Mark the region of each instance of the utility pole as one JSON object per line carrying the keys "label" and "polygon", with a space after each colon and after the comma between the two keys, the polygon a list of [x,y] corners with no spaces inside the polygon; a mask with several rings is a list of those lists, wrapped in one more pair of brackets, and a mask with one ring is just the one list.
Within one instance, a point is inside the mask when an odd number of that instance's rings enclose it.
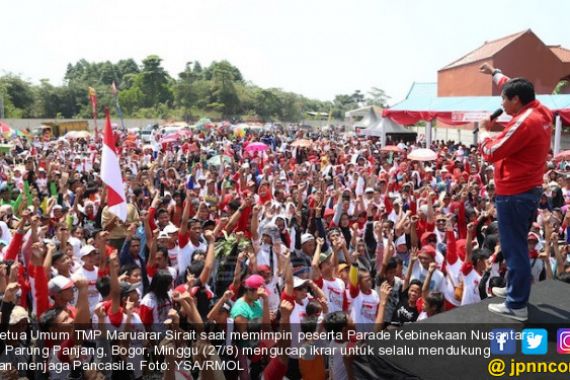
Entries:
{"label": "utility pole", "polygon": [[4,119],[4,105],[3,96],[4,95],[0,94],[0,120],[3,119]]}

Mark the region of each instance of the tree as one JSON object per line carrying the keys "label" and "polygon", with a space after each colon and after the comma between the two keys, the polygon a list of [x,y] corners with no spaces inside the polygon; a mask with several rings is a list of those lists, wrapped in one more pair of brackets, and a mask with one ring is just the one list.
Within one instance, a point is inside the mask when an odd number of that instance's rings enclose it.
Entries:
{"label": "tree", "polygon": [[1,85],[4,90],[5,95],[4,100],[6,109],[8,109],[10,104],[13,107],[10,113],[22,117],[31,117],[33,113],[33,105],[35,101],[34,90],[31,83],[23,80],[18,76],[12,74],[8,74],[0,78]]}
{"label": "tree", "polygon": [[137,75],[133,85],[138,86],[143,95],[142,102],[142,107],[154,107],[161,103],[166,103],[172,101],[172,94],[169,86],[170,82],[170,77],[161,65],[162,59],[155,55],[150,55],[142,61],[142,71]]}
{"label": "tree", "polygon": [[243,77],[239,69],[231,64],[227,60],[223,60],[219,62],[214,61],[209,67],[204,70],[204,78],[207,80],[213,80],[216,71],[222,71],[228,75],[228,79],[232,81],[236,81],[241,82],[243,81]]}
{"label": "tree", "polygon": [[235,115],[239,108],[239,99],[235,88],[233,84],[234,72],[227,65],[219,65],[215,67],[212,76],[212,93],[210,103],[208,107],[217,111],[222,112],[223,116],[227,117]]}
{"label": "tree", "polygon": [[354,103],[358,106],[362,106],[361,105],[364,101],[365,97],[364,96],[360,91],[361,90],[355,90],[355,92],[351,95],[351,99],[352,97]]}
{"label": "tree", "polygon": [[385,108],[387,107],[387,102],[390,97],[386,94],[384,90],[381,89],[376,87],[372,87],[370,91],[368,93],[369,97],[366,100],[367,105],[373,105]]}

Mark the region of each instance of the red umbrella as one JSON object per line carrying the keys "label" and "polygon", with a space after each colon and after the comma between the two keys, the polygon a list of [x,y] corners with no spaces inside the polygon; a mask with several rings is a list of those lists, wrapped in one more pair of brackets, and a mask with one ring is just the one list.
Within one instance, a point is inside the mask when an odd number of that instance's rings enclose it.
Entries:
{"label": "red umbrella", "polygon": [[248,144],[244,151],[251,152],[259,152],[267,150],[269,148],[266,144],[259,142],[255,142]]}
{"label": "red umbrella", "polygon": [[392,145],[388,145],[380,149],[380,151],[385,152],[391,152],[402,153],[403,151],[402,149],[397,146]]}
{"label": "red umbrella", "polygon": [[570,150],[568,150],[560,152],[554,156],[553,160],[556,161],[561,161],[570,160]]}

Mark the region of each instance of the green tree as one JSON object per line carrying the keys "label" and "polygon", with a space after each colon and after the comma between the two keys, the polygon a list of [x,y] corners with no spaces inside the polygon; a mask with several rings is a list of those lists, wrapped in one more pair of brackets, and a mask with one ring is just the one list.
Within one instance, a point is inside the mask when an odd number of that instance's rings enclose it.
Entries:
{"label": "green tree", "polygon": [[219,62],[214,61],[209,67],[204,70],[203,75],[206,80],[213,80],[215,75],[215,71],[221,71],[228,74],[231,81],[236,81],[243,82],[243,77],[239,69],[231,64],[227,60],[223,60]]}
{"label": "green tree", "polygon": [[373,105],[385,108],[387,107],[387,102],[390,97],[386,94],[384,90],[381,89],[376,87],[372,87],[368,93],[369,97],[366,100],[367,105]]}
{"label": "green tree", "polygon": [[218,65],[213,72],[212,81],[212,89],[210,101],[208,108],[221,112],[224,117],[228,117],[235,116],[239,108],[239,99],[235,88],[233,82],[234,75],[233,71],[224,65]]}
{"label": "green tree", "polygon": [[143,95],[142,102],[142,107],[155,107],[160,103],[166,103],[172,101],[172,94],[170,88],[170,77],[163,67],[161,65],[162,59],[155,55],[150,55],[142,61],[142,69],[140,73],[136,75],[134,82],[134,86],[138,86]]}

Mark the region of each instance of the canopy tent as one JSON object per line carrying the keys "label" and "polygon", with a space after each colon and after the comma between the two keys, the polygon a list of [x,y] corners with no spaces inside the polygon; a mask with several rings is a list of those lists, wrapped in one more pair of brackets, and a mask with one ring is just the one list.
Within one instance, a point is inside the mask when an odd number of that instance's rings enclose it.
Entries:
{"label": "canopy tent", "polygon": [[409,130],[390,119],[385,117],[383,117],[374,124],[360,132],[363,136],[371,136],[380,137],[382,142],[382,146],[385,146],[387,138],[388,137],[393,141],[397,141],[401,140],[406,141],[415,141],[417,136],[416,132]]}
{"label": "canopy tent", "polygon": [[[388,109],[384,109],[383,116],[391,119],[402,125],[410,125],[415,124],[420,121],[429,121],[438,119],[447,124],[453,124],[455,125],[466,124],[466,121],[458,121],[454,116],[454,112],[487,112],[491,113],[501,106],[501,97],[497,96],[436,97],[437,83],[414,83],[405,100]],[[559,114],[564,124],[570,124],[570,95],[537,95],[538,100],[552,111]]]}
{"label": "canopy tent", "polygon": [[362,119],[354,124],[353,127],[356,130],[361,129],[368,128],[375,125],[380,122],[380,117],[375,110],[373,106],[364,107],[346,112],[346,117],[350,117],[350,118],[362,116]]}

